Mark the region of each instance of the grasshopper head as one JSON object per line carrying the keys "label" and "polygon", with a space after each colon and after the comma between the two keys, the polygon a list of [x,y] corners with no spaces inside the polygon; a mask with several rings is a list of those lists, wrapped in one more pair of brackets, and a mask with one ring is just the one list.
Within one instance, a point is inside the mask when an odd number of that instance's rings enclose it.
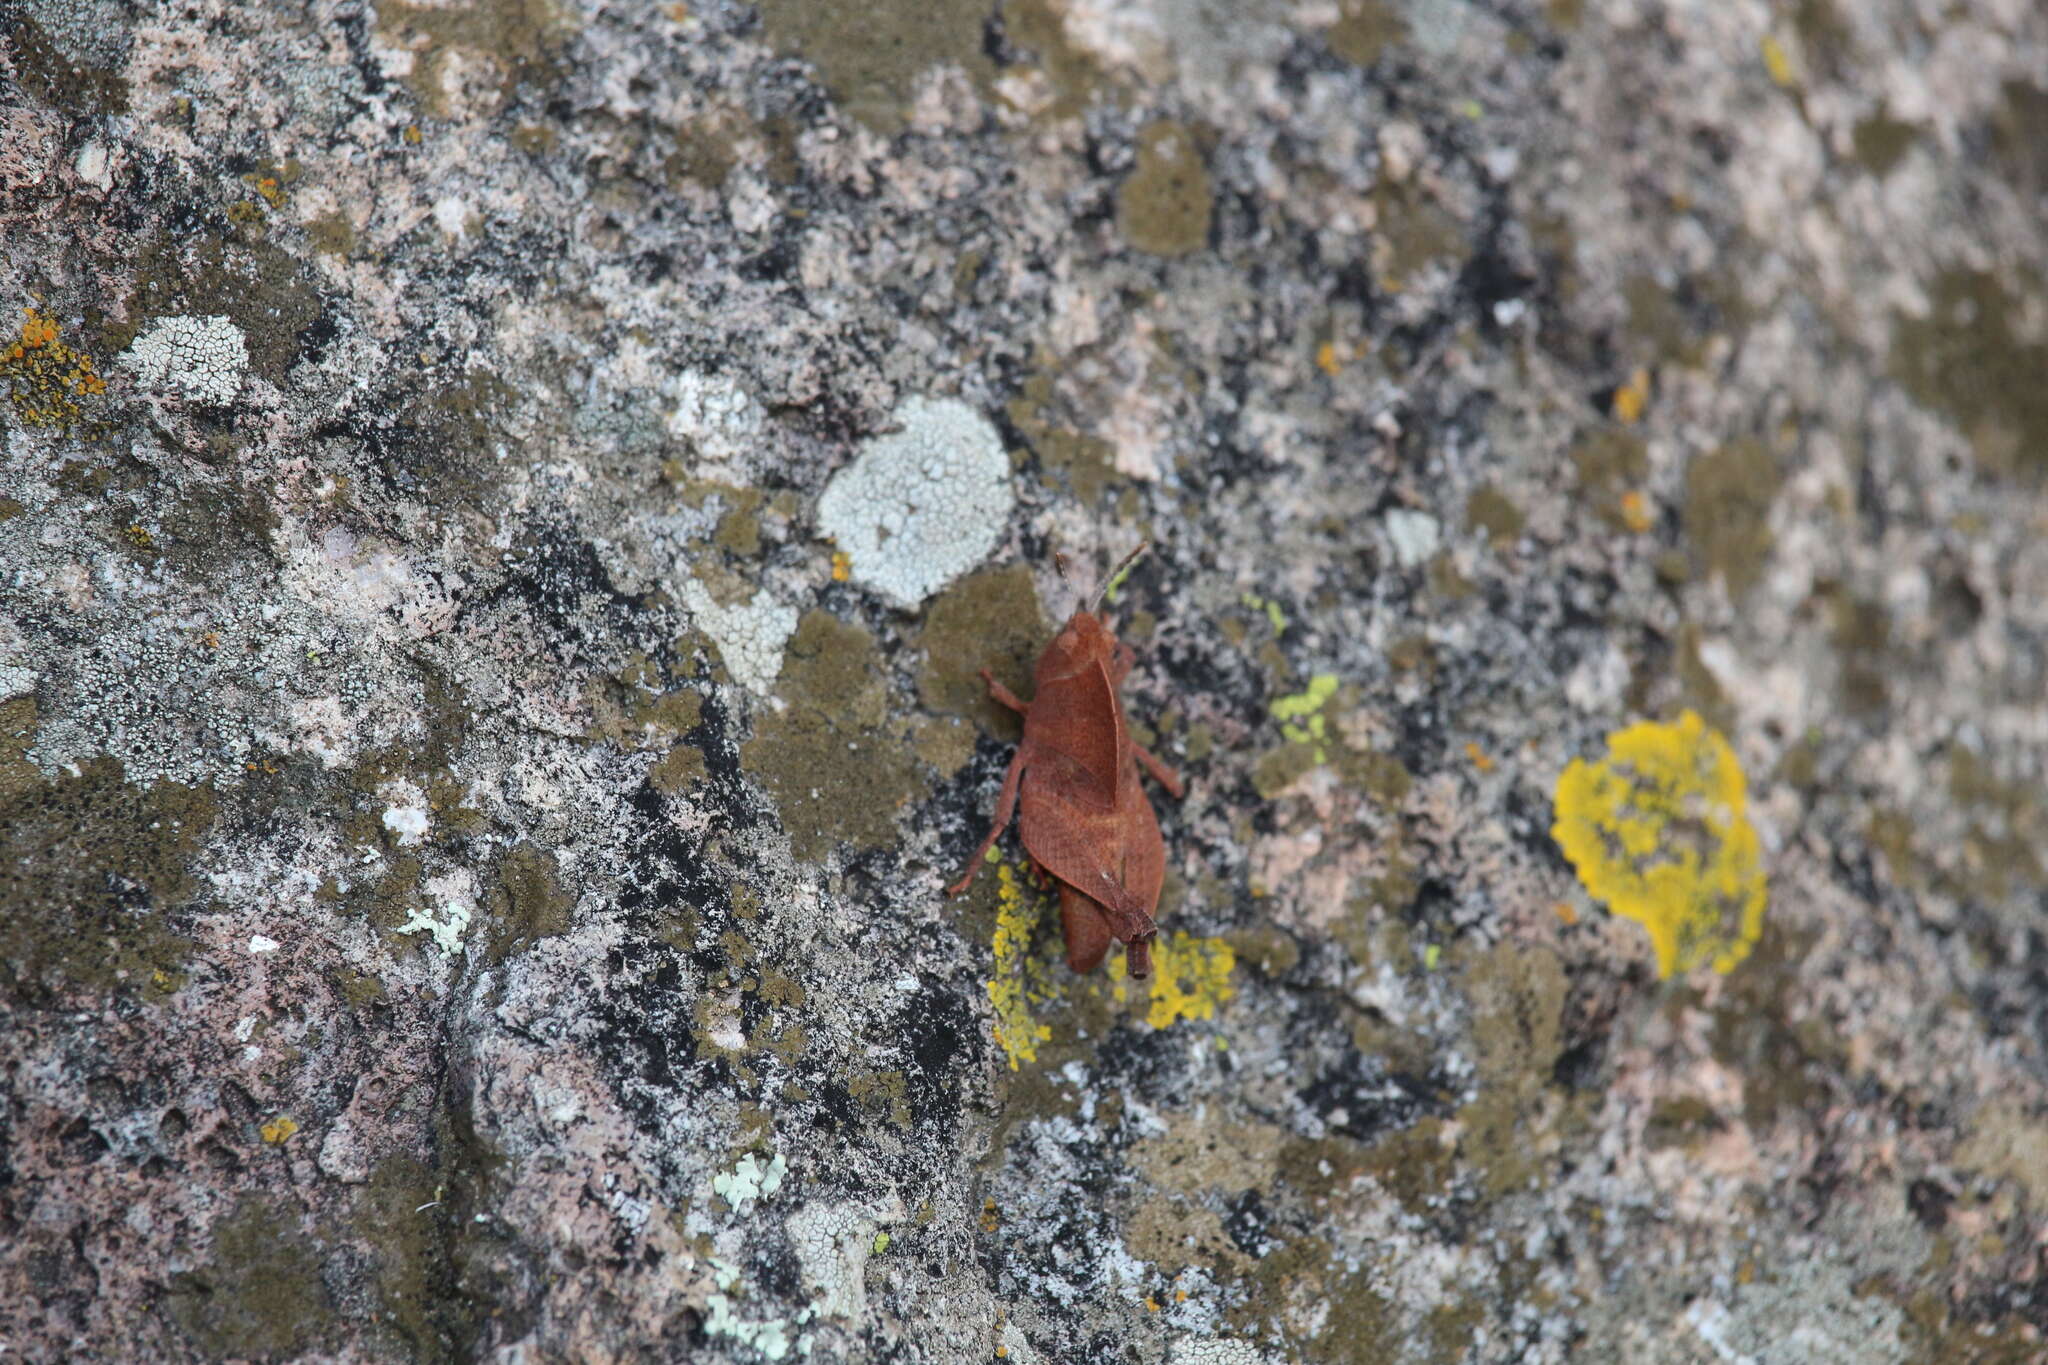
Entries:
{"label": "grasshopper head", "polygon": [[1115,655],[1117,641],[1106,625],[1088,610],[1077,610],[1040,657],[1034,672],[1034,685],[1041,689],[1048,684],[1079,674],[1094,666],[1108,664]]}

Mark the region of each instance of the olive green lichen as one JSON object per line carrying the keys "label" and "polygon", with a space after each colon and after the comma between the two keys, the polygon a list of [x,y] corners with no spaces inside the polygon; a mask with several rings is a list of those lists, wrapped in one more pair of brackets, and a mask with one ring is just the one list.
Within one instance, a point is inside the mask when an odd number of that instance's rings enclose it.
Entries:
{"label": "olive green lichen", "polygon": [[469,54],[483,55],[499,77],[492,104],[500,103],[522,82],[550,83],[558,73],[552,54],[573,30],[573,12],[551,0],[480,0],[460,5],[408,4],[387,0],[376,8],[379,35],[412,49],[415,55],[406,81],[428,114],[441,119],[455,113],[456,93],[450,79],[460,66],[473,68],[474,63],[461,60]]}
{"label": "olive green lichen", "polygon": [[76,118],[97,120],[121,116],[129,110],[129,86],[118,71],[77,59],[78,55],[65,52],[35,20],[17,12],[9,16],[7,39],[12,68],[23,92],[39,102],[62,110]]}
{"label": "olive green lichen", "polygon": [[885,663],[868,631],[815,609],[804,616],[789,641],[778,688],[786,709],[758,715],[754,736],[741,747],[741,764],[774,797],[798,858],[818,860],[841,840],[866,848],[881,847],[895,838],[895,811],[921,788],[919,769],[905,736],[889,719]]}
{"label": "olive green lichen", "polygon": [[1892,118],[1881,103],[1876,111],[1856,123],[1852,129],[1852,144],[1857,162],[1873,175],[1884,179],[1903,159],[1917,138],[1919,130],[1917,125]]}
{"label": "olive green lichen", "polygon": [[1388,47],[1406,41],[1409,35],[1406,20],[1384,0],[1342,0],[1337,20],[1328,31],[1327,40],[1333,52],[1343,59],[1359,66],[1370,66],[1379,61]]}
{"label": "olive green lichen", "polygon": [[1170,121],[1157,121],[1144,128],[1139,136],[1135,168],[1118,189],[1116,211],[1117,223],[1126,241],[1151,254],[1168,257],[1185,255],[1206,246],[1213,206],[1212,193],[1202,147],[1193,129]]}
{"label": "olive green lichen", "polygon": [[1648,450],[1641,439],[1617,428],[1603,428],[1590,434],[1570,451],[1581,492],[1596,515],[1617,529],[1626,529],[1623,498],[1639,490],[1649,474]]}
{"label": "olive green lichen", "polygon": [[1777,459],[1760,441],[1748,437],[1695,457],[1686,470],[1683,525],[1701,573],[1719,573],[1731,598],[1739,602],[1761,578],[1775,540],[1767,524],[1770,510],[1783,476]]}
{"label": "olive green lichen", "polygon": [[1049,638],[1031,572],[1021,564],[978,571],[950,586],[930,605],[917,641],[925,656],[916,678],[921,701],[928,710],[973,721],[985,732],[1010,741],[1021,735],[1021,722],[1015,713],[991,700],[978,671],[988,667],[997,680],[1028,701],[1034,663]]}
{"label": "olive green lichen", "polygon": [[300,335],[320,317],[322,303],[304,262],[271,242],[202,234],[186,238],[159,234],[145,245],[135,259],[135,283],[123,306],[123,322],[107,326],[98,339],[107,352],[122,351],[157,318],[174,315],[226,316],[244,336],[251,366],[266,379],[282,385],[289,367],[301,358]]}
{"label": "olive green lichen", "polygon": [[1470,1002],[1477,1095],[1458,1112],[1462,1126],[1461,1155],[1478,1170],[1484,1190],[1498,1197],[1526,1183],[1540,1168],[1540,1136],[1550,1115],[1546,1099],[1560,1047],[1560,1025],[1566,982],[1561,964],[1550,949],[1504,941],[1468,963],[1463,982]]}
{"label": "olive green lichen", "polygon": [[513,1335],[525,1331],[530,1312],[518,1305],[495,1256],[503,1234],[475,1215],[487,1206],[508,1160],[478,1134],[465,1108],[446,1104],[435,1112],[429,1159],[397,1152],[380,1160],[357,1195],[348,1230],[372,1253],[375,1323],[393,1338],[391,1356],[436,1365],[475,1359],[477,1339],[488,1322]]}
{"label": "olive green lichen", "polygon": [[[164,781],[148,788],[128,784],[118,761],[103,756],[83,763],[80,773],[45,781],[26,775],[18,758],[8,764],[0,793],[0,987],[20,1001],[44,1004],[68,987],[101,993],[127,987],[151,999],[178,987],[187,944],[171,929],[166,913],[188,901],[198,889],[189,867],[217,813],[211,790]],[[17,725],[34,716],[15,699],[7,716]]]}
{"label": "olive green lichen", "polygon": [[849,23],[839,9],[809,0],[763,0],[758,6],[766,36],[773,45],[813,63],[834,99],[852,115],[884,135],[900,130],[919,75],[941,62],[958,67],[984,88],[994,77],[994,66],[983,46],[989,6],[979,0],[879,0],[861,7],[859,23]]}
{"label": "olive green lichen", "polygon": [[1992,474],[2038,478],[2048,473],[2048,387],[2040,379],[2048,370],[2048,338],[2020,331],[2024,298],[2040,296],[2040,280],[2027,275],[2007,280],[1986,271],[1952,268],[1939,273],[1927,288],[1931,306],[1926,317],[1897,316],[1889,365],[1891,376],[1919,401],[1951,418],[1969,439],[1979,463]]}
{"label": "olive green lichen", "polygon": [[1041,119],[1065,119],[1080,113],[1103,83],[1103,71],[1093,55],[1069,39],[1065,22],[1065,6],[1056,0],[1006,0],[1000,11],[1007,39],[1021,62],[1035,61],[1053,95],[1036,114]]}
{"label": "olive green lichen", "polygon": [[336,1318],[320,1278],[319,1261],[295,1211],[272,1196],[249,1196],[236,1205],[234,1211],[213,1226],[212,1259],[198,1270],[172,1274],[163,1306],[171,1317],[210,1358],[294,1357],[319,1343]]}
{"label": "olive green lichen", "polygon": [[1824,1099],[1829,1089],[1810,1074],[1809,1067],[1833,1073],[1847,1061],[1847,1047],[1825,1017],[1801,1008],[1808,990],[1801,965],[1817,936],[1797,933],[1774,923],[1766,926],[1744,964],[1744,970],[1726,977],[1708,1036],[1715,1060],[1743,1077],[1744,1121],[1757,1132],[1768,1129],[1782,1114],[1801,1114]]}
{"label": "olive green lichen", "polygon": [[1029,442],[1048,472],[1063,478],[1076,496],[1089,505],[1095,503],[1117,474],[1114,465],[1114,449],[1108,441],[1067,429],[1056,422],[1053,386],[1055,359],[1048,354],[1035,358],[1040,367],[1031,373],[1007,408],[1010,419]]}
{"label": "olive green lichen", "polygon": [[1499,489],[1489,484],[1474,491],[1467,503],[1467,525],[1473,529],[1483,531],[1498,548],[1510,545],[1520,536],[1525,524],[1525,517],[1519,508]]}
{"label": "olive green lichen", "polygon": [[484,960],[493,965],[529,948],[541,939],[567,932],[576,900],[562,886],[553,855],[531,844],[520,843],[507,850],[499,862],[496,881],[488,896],[489,917],[484,937]]}
{"label": "olive green lichen", "polygon": [[1453,269],[1461,267],[1471,252],[1460,220],[1415,183],[1383,179],[1375,186],[1372,196],[1377,218],[1375,262],[1383,285],[1398,292],[1423,271],[1440,262]]}

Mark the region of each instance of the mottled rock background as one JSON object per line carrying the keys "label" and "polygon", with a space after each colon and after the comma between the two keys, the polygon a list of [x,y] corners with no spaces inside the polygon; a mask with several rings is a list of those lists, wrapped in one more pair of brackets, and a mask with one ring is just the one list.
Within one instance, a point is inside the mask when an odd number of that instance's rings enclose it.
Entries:
{"label": "mottled rock background", "polygon": [[[0,383],[0,1356],[25,1360],[2034,1361],[2048,1325],[2047,829],[2048,13],[2032,0],[959,0],[729,3],[10,0],[0,12]],[[1013,683],[1084,582],[1146,536],[1158,547],[1111,609],[1144,660],[1126,692],[1139,732],[1190,777],[1185,801],[1158,801],[1169,853],[1165,927],[1214,970],[1165,1008],[1105,976],[1070,978],[1036,892],[992,869],[962,903],[940,896],[982,831],[1016,726],[978,696],[982,662]],[[1645,934],[1590,901],[1550,837],[1557,774],[1628,722],[1692,709],[1728,736],[1744,770],[1771,885],[1763,940],[1735,970],[1659,979]],[[1016,499],[983,566],[909,611],[870,591],[814,521],[824,485],[912,399],[956,399],[996,428]],[[1321,679],[1316,737],[1288,736],[1272,707]],[[1003,1000],[1046,1036],[996,1036]]]}

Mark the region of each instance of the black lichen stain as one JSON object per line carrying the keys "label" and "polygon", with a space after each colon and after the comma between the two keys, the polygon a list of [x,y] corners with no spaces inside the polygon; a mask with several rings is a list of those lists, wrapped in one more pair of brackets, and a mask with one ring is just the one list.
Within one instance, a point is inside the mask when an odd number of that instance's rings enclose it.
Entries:
{"label": "black lichen stain", "polygon": [[1739,602],[1762,577],[1775,541],[1767,523],[1770,509],[1783,477],[1778,461],[1760,441],[1748,437],[1695,457],[1687,468],[1683,525],[1701,573],[1719,573],[1732,600]]}
{"label": "black lichen stain", "polygon": [[2040,294],[2040,280],[2030,277],[2007,279],[1985,271],[1953,267],[1940,273],[1929,286],[1930,310],[1924,318],[1897,315],[1889,364],[1890,375],[1919,401],[1953,419],[1969,439],[1979,464],[1989,473],[2038,480],[2048,475],[2048,387],[2040,379],[2048,370],[2048,339],[2019,330],[2024,298]]}
{"label": "black lichen stain", "polygon": [[842,841],[864,848],[882,847],[895,840],[895,812],[923,785],[910,740],[890,718],[884,661],[868,631],[815,609],[803,617],[787,645],[779,689],[787,707],[757,717],[754,737],[741,747],[742,764],[773,796],[798,858],[816,861]]}
{"label": "black lichen stain", "polygon": [[842,9],[810,0],[762,0],[758,7],[769,42],[816,65],[823,83],[841,107],[880,133],[892,134],[900,130],[919,75],[941,62],[959,67],[977,84],[986,87],[996,70],[984,48],[985,30],[991,7],[987,0],[880,0],[861,7],[858,22],[850,22]]}
{"label": "black lichen stain", "polygon": [[1135,168],[1118,189],[1116,219],[1126,242],[1148,253],[1167,257],[1186,255],[1207,245],[1214,202],[1202,147],[1194,129],[1168,121],[1157,121],[1144,128],[1139,136]]}
{"label": "black lichen stain", "polygon": [[173,1274],[163,1303],[168,1315],[209,1358],[290,1359],[318,1345],[336,1317],[321,1280],[319,1259],[301,1227],[298,1213],[272,1196],[246,1196],[232,1212],[214,1226],[212,1259],[199,1270]]}
{"label": "black lichen stain", "polygon": [[1030,571],[1021,565],[978,571],[948,588],[928,609],[917,642],[925,657],[916,679],[921,700],[928,710],[975,721],[985,733],[1013,741],[1023,732],[1020,717],[991,699],[978,671],[985,668],[1016,694],[1029,700],[1033,665],[1050,637]]}
{"label": "black lichen stain", "polygon": [[189,866],[219,811],[211,790],[164,781],[146,788],[125,782],[121,764],[106,756],[87,761],[78,774],[45,781],[20,755],[18,734],[33,725],[33,699],[17,697],[0,710],[0,990],[25,1005],[50,1007],[75,990],[99,994],[127,988],[151,1000],[178,988],[188,944],[171,929],[170,915],[197,893]]}

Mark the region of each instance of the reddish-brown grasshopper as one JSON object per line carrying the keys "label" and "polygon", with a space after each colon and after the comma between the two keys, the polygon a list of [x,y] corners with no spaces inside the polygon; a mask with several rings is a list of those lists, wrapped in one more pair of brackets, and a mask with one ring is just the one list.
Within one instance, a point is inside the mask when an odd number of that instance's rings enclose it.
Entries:
{"label": "reddish-brown grasshopper", "polygon": [[1124,944],[1129,974],[1138,979],[1150,975],[1150,945],[1157,932],[1154,916],[1164,876],[1164,848],[1156,816],[1137,774],[1140,764],[1176,799],[1183,794],[1179,776],[1130,738],[1118,692],[1136,658],[1094,613],[1107,589],[1150,547],[1143,543],[1106,579],[1088,608],[1078,609],[1043,652],[1034,670],[1034,699],[1027,705],[982,669],[991,697],[1024,716],[1024,734],[1006,774],[991,830],[949,895],[965,892],[993,844],[1021,806],[1021,839],[1034,865],[1058,881],[1068,964],[1075,972],[1090,972],[1102,961],[1112,941]]}

